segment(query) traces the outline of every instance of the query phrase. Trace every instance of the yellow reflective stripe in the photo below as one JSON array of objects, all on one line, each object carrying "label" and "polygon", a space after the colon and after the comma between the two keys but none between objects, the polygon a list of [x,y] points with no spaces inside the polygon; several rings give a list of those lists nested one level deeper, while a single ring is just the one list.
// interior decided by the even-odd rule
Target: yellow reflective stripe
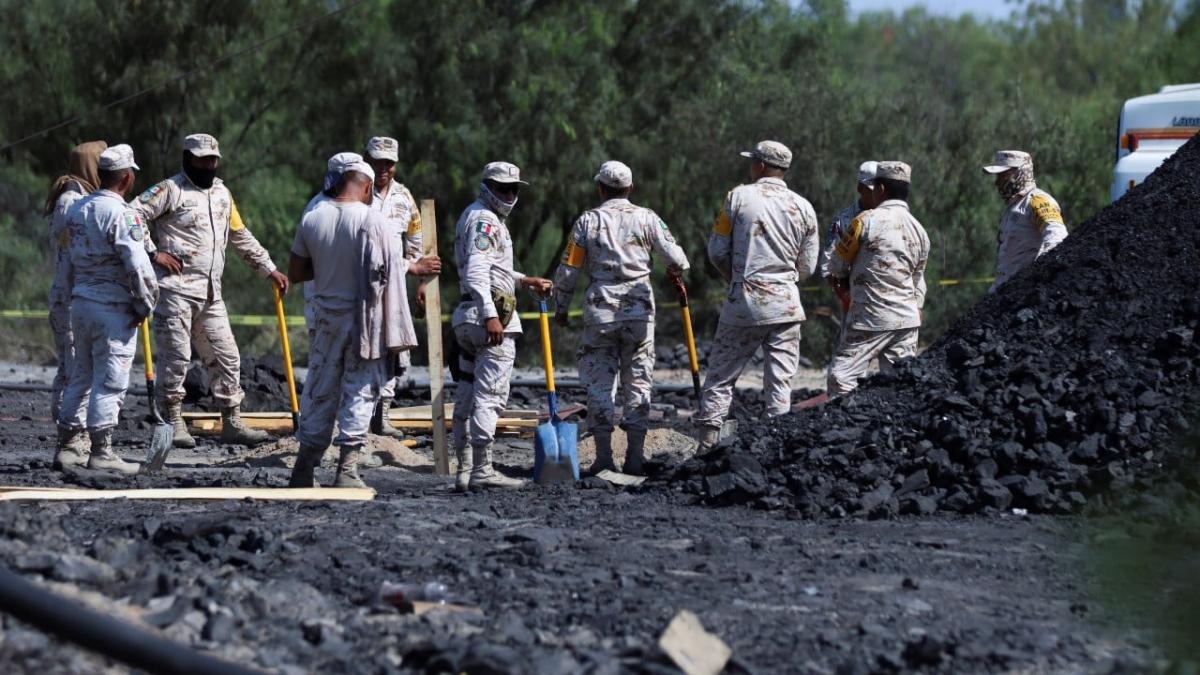
[{"label": "yellow reflective stripe", "polygon": [[727,237],[731,235],[732,229],[732,222],[725,208],[722,208],[713,226],[713,231],[716,235]]},{"label": "yellow reflective stripe", "polygon": [[576,268],[581,267],[584,261],[585,254],[584,249],[576,245],[574,241],[569,241],[562,259],[563,264]]},{"label": "yellow reflective stripe", "polygon": [[407,229],[407,235],[411,237],[421,234],[422,230],[422,223],[419,211],[414,211]]},{"label": "yellow reflective stripe", "polygon": [[1064,223],[1059,207],[1052,200],[1041,194],[1034,194],[1030,201],[1030,209],[1035,226],[1040,230],[1044,230],[1047,225],[1051,223]]},{"label": "yellow reflective stripe", "polygon": [[244,228],[244,224],[242,220],[239,212],[236,206],[236,204],[231,198],[231,205],[230,226],[231,230],[240,230]]},{"label": "yellow reflective stripe", "polygon": [[855,218],[839,240],[835,249],[835,252],[843,261],[848,263],[854,260],[860,248],[860,241],[862,230],[862,213]]}]

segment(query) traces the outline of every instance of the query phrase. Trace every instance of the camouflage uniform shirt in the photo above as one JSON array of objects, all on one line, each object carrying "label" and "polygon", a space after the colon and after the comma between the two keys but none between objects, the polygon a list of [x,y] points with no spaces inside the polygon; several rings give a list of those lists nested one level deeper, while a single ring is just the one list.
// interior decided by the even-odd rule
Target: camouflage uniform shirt
[{"label": "camouflage uniform shirt", "polygon": [[992,291],[1066,238],[1067,233],[1060,207],[1053,197],[1041,189],[1033,188],[1013,199],[1002,214],[998,235],[998,248],[995,278]]}]

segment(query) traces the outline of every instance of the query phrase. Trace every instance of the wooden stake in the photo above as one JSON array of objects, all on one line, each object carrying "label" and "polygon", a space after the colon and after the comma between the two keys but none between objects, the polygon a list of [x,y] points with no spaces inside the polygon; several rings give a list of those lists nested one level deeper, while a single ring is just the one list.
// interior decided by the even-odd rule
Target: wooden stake
[{"label": "wooden stake", "polygon": [[320,501],[332,500],[345,501],[367,501],[375,499],[375,490],[368,488],[169,488],[104,490],[100,489],[66,488],[48,488],[17,486],[2,486],[0,490],[0,501],[23,500],[96,500],[119,499],[186,500],[214,500],[237,499]]},{"label": "wooden stake", "polygon": [[[425,309],[427,332],[432,415],[431,424],[432,428],[435,470],[440,475],[449,475],[449,467],[445,422],[444,367],[442,335],[440,287],[438,275],[427,278],[425,293]],[[438,255],[437,224],[434,201],[426,199],[420,202],[420,212],[422,223],[423,255]]]}]

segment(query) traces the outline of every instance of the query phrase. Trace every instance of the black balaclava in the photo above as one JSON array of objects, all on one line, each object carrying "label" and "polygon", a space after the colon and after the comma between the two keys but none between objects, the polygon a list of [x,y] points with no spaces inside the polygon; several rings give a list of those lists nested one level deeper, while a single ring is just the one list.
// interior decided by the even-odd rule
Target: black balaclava
[{"label": "black balaclava", "polygon": [[184,173],[192,183],[201,189],[207,190],[212,187],[214,180],[217,175],[217,169],[203,169],[194,165],[192,161],[195,157],[185,150],[182,164]]}]

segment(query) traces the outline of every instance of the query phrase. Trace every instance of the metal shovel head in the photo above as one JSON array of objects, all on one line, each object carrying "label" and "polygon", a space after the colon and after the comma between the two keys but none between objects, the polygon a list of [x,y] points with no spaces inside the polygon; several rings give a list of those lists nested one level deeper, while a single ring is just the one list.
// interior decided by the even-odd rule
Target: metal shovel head
[{"label": "metal shovel head", "polygon": [[161,470],[169,453],[173,446],[173,426],[168,423],[159,423],[154,426],[152,439],[146,462],[141,469],[141,473],[151,473]]},{"label": "metal shovel head", "polygon": [[577,481],[579,477],[577,446],[578,428],[576,424],[552,420],[537,427],[535,434],[535,453],[534,478],[540,484]]}]

